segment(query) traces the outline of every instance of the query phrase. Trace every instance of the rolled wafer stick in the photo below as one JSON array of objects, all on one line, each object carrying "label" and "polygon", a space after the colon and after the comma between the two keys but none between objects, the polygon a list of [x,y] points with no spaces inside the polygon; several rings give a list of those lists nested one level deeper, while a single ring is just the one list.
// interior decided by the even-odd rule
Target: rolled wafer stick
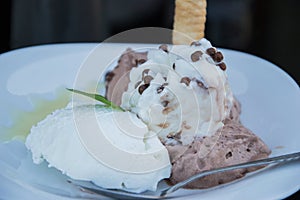
[{"label": "rolled wafer stick", "polygon": [[204,33],[206,17],[206,4],[207,6],[206,0],[175,0],[175,12],[174,19],[173,34],[172,38],[173,44],[189,44],[193,41],[198,40],[204,37]]}]

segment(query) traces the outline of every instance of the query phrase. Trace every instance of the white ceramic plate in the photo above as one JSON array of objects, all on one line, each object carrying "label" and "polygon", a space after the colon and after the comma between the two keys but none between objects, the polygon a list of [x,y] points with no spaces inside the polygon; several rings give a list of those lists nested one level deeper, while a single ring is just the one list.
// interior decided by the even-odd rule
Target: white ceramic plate
[{"label": "white ceramic plate", "polygon": [[[234,93],[242,104],[242,114],[241,119],[243,123],[261,137],[273,151],[272,155],[276,155],[300,151],[300,135],[298,130],[300,107],[300,97],[299,86],[287,74],[271,63],[257,57],[240,52],[223,49],[228,69],[228,77]],[[47,105],[46,100],[49,104],[57,98],[57,91],[64,87],[72,87],[75,77],[80,65],[96,44],[65,44],[61,45],[47,45],[21,49],[0,55],[0,138],[4,138],[7,133],[21,135],[23,130],[19,125],[32,122],[27,119],[26,114],[33,115],[35,109],[42,105]],[[22,142],[15,140],[13,141],[0,143],[0,199],[70,199],[75,197],[96,198],[90,194],[84,194],[67,183],[67,178],[55,169],[47,167],[46,163],[39,165],[33,165],[30,155]],[[220,187],[207,190],[180,190],[173,195],[180,199],[184,198],[193,199],[283,199],[300,189],[300,162],[294,162],[283,166],[275,167],[248,177],[236,182]],[[128,47],[140,47],[144,45],[125,44],[119,45],[107,45],[104,54],[108,55],[123,51]]]}]

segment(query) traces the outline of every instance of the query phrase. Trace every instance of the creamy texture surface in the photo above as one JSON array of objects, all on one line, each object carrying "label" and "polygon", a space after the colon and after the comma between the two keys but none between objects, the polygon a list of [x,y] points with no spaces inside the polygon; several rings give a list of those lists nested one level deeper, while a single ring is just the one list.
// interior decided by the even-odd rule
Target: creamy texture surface
[{"label": "creamy texture surface", "polygon": [[[172,175],[169,181],[173,184],[182,181],[191,176],[203,171],[209,170],[235,164],[266,158],[271,152],[268,147],[264,144],[262,140],[255,135],[248,129],[239,123],[232,121],[227,121],[224,127],[218,130],[213,136],[195,140],[187,149],[182,146],[167,146],[173,164],[172,171]],[[186,186],[188,188],[206,188],[229,182],[242,177],[248,172],[255,170],[259,168],[246,168],[248,169],[243,169],[226,172],[221,173],[204,177],[193,182]]]},{"label": "creamy texture surface", "polygon": [[[34,162],[37,164],[45,160],[52,166],[60,170],[67,175],[74,179],[91,181],[102,187],[107,188],[121,189],[134,192],[140,192],[148,190],[155,190],[159,181],[170,176],[171,167],[167,150],[155,136],[148,137],[150,133],[148,129],[134,114],[126,112],[113,112],[100,108],[96,108],[92,105],[82,105],[78,107],[69,107],[56,111],[31,129],[31,134],[27,137],[26,144],[27,148],[31,150]],[[134,173],[123,170],[122,166],[111,166],[98,160],[85,148],[80,139],[80,134],[78,134],[78,123],[84,123],[87,131],[91,125],[85,121],[92,121],[95,116],[102,129],[106,138],[116,147],[123,151],[131,153],[138,156],[132,158],[132,160],[127,159],[125,164],[132,164],[133,167],[137,165],[145,165],[141,168],[146,168],[150,165],[155,164],[152,170],[138,173]],[[112,159],[123,159],[121,158],[112,156],[109,148],[97,147]],[[123,122],[121,127],[113,121],[120,116]],[[133,121],[137,126],[126,127],[127,121]],[[124,133],[125,129],[130,130],[131,134],[136,134],[135,136]],[[148,159],[140,161],[138,155],[142,155]],[[74,117],[74,111],[78,117],[75,121]],[[93,130],[96,135],[97,130]],[[150,156],[147,158],[148,153]]]},{"label": "creamy texture surface", "polygon": [[[130,72],[128,88],[123,94],[121,107],[136,114],[148,125],[149,129],[157,133],[163,142],[175,144],[179,143],[184,145],[192,142],[194,138],[212,134],[224,125],[223,121],[228,117],[233,101],[232,93],[228,85],[227,78],[225,72],[214,64],[210,56],[206,54],[206,49],[212,48],[211,44],[204,39],[200,41],[200,46],[173,46],[169,52],[161,50],[149,50],[147,56],[148,60],[137,67],[132,68]],[[196,60],[192,58],[195,52],[200,52]]]},{"label": "creamy texture surface", "polygon": [[[172,173],[169,181],[173,184],[182,181],[199,172],[210,169],[221,167],[268,157],[271,152],[261,139],[240,123],[241,104],[233,96],[228,83],[225,71],[226,65],[209,51],[217,52],[206,39],[190,46],[172,46],[169,50],[165,47],[160,51],[148,51],[147,62],[137,66],[127,65],[131,61],[126,62],[126,74],[130,74],[129,78],[121,84],[128,84],[128,89],[122,90],[107,82],[107,86],[111,90],[116,89],[116,93],[122,93],[122,106],[138,115],[147,125],[150,129],[155,130],[168,149],[172,165]],[[205,188],[214,186],[243,177],[247,172],[255,169],[250,169],[233,171],[203,178],[187,186],[189,188]],[[121,64],[123,59],[131,58],[121,56],[118,68],[125,67]],[[148,84],[140,90],[139,87]],[[167,114],[162,111],[167,110]]]}]

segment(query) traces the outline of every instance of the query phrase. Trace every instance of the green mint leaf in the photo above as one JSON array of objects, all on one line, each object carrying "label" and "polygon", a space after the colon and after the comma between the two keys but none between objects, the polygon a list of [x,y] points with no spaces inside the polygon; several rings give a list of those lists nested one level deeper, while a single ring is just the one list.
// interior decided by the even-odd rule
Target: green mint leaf
[{"label": "green mint leaf", "polygon": [[89,93],[73,89],[65,88],[68,90],[74,93],[80,94],[91,98],[101,102],[107,106],[107,107],[111,107],[113,109],[121,111],[124,111],[121,107],[116,105],[112,102],[108,100],[104,97],[102,95]]}]

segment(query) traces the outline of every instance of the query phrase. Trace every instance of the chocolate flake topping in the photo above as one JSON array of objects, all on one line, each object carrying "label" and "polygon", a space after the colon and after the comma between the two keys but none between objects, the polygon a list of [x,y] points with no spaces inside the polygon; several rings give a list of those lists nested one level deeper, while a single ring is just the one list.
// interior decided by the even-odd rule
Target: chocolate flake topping
[{"label": "chocolate flake topping", "polygon": [[198,80],[196,80],[198,86],[202,88],[207,89],[202,81]]},{"label": "chocolate flake topping", "polygon": [[166,52],[166,53],[170,52],[168,50],[168,46],[165,44],[163,44],[159,46],[159,50],[160,49]]},{"label": "chocolate flake topping", "polygon": [[144,59],[138,59],[137,62],[138,64],[142,64],[146,62],[146,60]]},{"label": "chocolate flake topping", "polygon": [[229,152],[225,155],[226,159],[227,159],[231,157],[232,157],[232,152]]},{"label": "chocolate flake topping", "polygon": [[150,84],[145,84],[141,85],[138,89],[138,92],[141,94],[148,88]]},{"label": "chocolate flake topping", "polygon": [[149,73],[150,69],[145,69],[144,71],[143,69],[142,75],[142,79],[144,79],[145,75]]},{"label": "chocolate flake topping", "polygon": [[167,115],[175,109],[171,107],[167,107],[163,109],[162,114]]},{"label": "chocolate flake topping", "polygon": [[200,45],[199,41],[194,41],[189,45],[192,46],[200,46],[201,44]]},{"label": "chocolate flake topping", "polygon": [[161,87],[157,88],[157,92],[158,94],[162,92],[164,90],[164,86],[159,86]]},{"label": "chocolate flake topping", "polygon": [[175,70],[176,66],[174,62],[172,66],[173,70]]},{"label": "chocolate flake topping", "polygon": [[143,79],[145,84],[150,84],[150,83],[153,79],[153,77],[149,75],[146,75]]},{"label": "chocolate flake topping", "polygon": [[167,107],[170,102],[167,100],[163,101],[160,103],[164,106],[162,107]]},{"label": "chocolate flake topping", "polygon": [[215,53],[212,57],[213,60],[218,63],[222,61],[223,59],[223,54],[222,53],[218,51],[218,52]]},{"label": "chocolate flake topping", "polygon": [[183,77],[180,82],[181,83],[183,83],[187,85],[188,86],[189,86],[191,79],[188,77]]},{"label": "chocolate flake topping", "polygon": [[180,143],[181,143],[180,139],[181,139],[182,130],[176,133],[177,134],[171,133],[166,136],[168,137],[166,138],[174,139]]},{"label": "chocolate flake topping", "polygon": [[219,66],[224,72],[226,69],[226,64],[223,62],[222,61],[224,58],[223,54],[219,51],[217,51],[215,47],[211,47],[206,50],[206,53],[210,56],[214,63],[211,63],[216,65]]},{"label": "chocolate flake topping", "polygon": [[200,51],[195,51],[195,52],[191,54],[191,59],[194,63],[195,62],[200,60],[200,55],[201,57],[203,53]]},{"label": "chocolate flake topping", "polygon": [[105,80],[106,82],[110,82],[113,78],[115,74],[113,74],[115,73],[111,71],[109,72],[105,75]]},{"label": "chocolate flake topping", "polygon": [[216,52],[216,49],[213,47],[209,48],[206,50],[206,52],[209,56],[213,56]]},{"label": "chocolate flake topping", "polygon": [[220,62],[222,63],[217,64],[220,68],[221,69],[224,71],[226,70],[226,64],[224,62]]},{"label": "chocolate flake topping", "polygon": [[162,84],[159,88],[158,86],[157,91],[158,94],[162,92],[164,89],[166,85],[167,87],[168,83],[166,83]]},{"label": "chocolate flake topping", "polygon": [[161,123],[159,124],[158,125],[158,126],[164,129],[169,127],[170,124],[168,123]]}]

